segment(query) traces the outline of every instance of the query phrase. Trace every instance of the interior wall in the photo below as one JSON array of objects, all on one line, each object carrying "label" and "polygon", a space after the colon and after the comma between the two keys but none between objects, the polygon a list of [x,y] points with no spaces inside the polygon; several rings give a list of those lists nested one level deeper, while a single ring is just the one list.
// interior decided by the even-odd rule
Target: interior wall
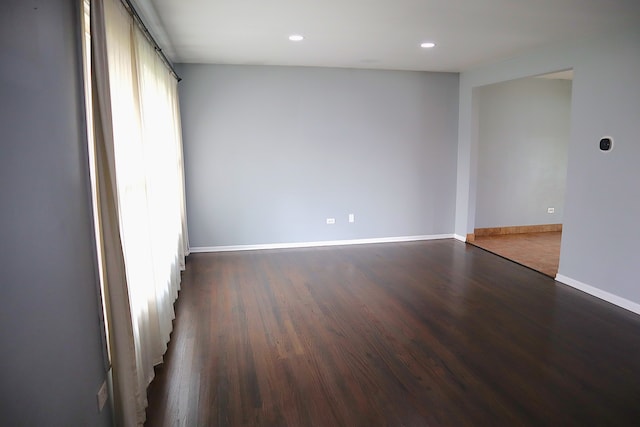
[{"label": "interior wall", "polygon": [[106,376],[99,318],[100,314],[89,186],[88,167],[84,130],[79,34],[79,2],[74,0],[27,1],[7,0],[0,5],[0,127],[2,131],[0,163],[0,351],[0,424],[8,426],[109,426],[111,422],[109,406],[99,414],[96,395]]},{"label": "interior wall", "polygon": [[[640,304],[640,227],[638,223],[640,216],[640,169],[637,164],[640,156],[640,28],[634,32],[621,34],[595,41],[578,57],[574,82],[573,119],[578,124],[572,128],[572,138],[570,147],[565,220],[565,231],[571,238],[562,240],[560,274]],[[599,140],[604,136],[614,137],[614,150],[606,153],[599,150]]]},{"label": "interior wall", "polygon": [[[179,70],[183,80],[180,85],[185,157],[187,204],[191,248],[205,247],[452,234],[455,207],[455,180],[458,97],[458,74],[289,67],[241,66],[181,64]],[[355,214],[355,223],[348,224],[349,213]],[[335,225],[326,225],[326,218],[335,218]]]},{"label": "interior wall", "polygon": [[[477,89],[479,122],[478,137],[478,166],[475,228],[497,227],[562,223],[564,205],[568,147],[570,135],[571,81],[536,78],[526,78],[481,87]],[[548,207],[554,207],[554,213],[548,213]]]},{"label": "interior wall", "polygon": [[[640,216],[640,196],[637,184],[640,180],[640,170],[637,166],[640,150],[637,138],[640,132],[640,74],[636,72],[640,67],[640,29],[629,29],[595,38],[544,48],[497,63],[461,73],[460,94],[456,234],[469,233],[475,222],[475,209],[478,141],[474,135],[477,110],[473,108],[475,91],[481,86],[508,80],[573,68],[571,136],[569,146],[562,247],[558,277],[565,282],[640,313],[640,286],[637,279],[640,275],[640,247],[637,243],[640,236],[637,220]],[[598,140],[605,135],[614,136],[616,146],[612,152],[602,153],[598,148]]]}]

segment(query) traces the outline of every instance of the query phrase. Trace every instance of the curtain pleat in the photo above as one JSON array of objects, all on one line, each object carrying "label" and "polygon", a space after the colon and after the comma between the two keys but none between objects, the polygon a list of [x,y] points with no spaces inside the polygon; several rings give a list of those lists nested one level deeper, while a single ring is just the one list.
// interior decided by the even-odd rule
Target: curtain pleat
[{"label": "curtain pleat", "polygon": [[115,175],[115,157],[113,143],[111,100],[109,85],[109,73],[106,37],[104,4],[100,1],[96,1],[91,4],[92,98],[94,138],[95,142],[98,210],[102,251],[104,258],[105,300],[111,352],[113,387],[112,392],[113,398],[114,416],[117,425],[124,426],[137,425],[136,393],[137,387],[136,376],[130,374],[136,372],[135,351],[133,339],[133,327],[129,308],[130,304],[126,280],[125,264],[120,236],[118,200],[118,193]]}]

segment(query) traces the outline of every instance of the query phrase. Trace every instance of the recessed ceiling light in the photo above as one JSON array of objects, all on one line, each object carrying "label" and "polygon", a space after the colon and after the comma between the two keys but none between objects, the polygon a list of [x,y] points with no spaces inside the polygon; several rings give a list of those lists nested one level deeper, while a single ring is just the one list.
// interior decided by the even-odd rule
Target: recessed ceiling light
[{"label": "recessed ceiling light", "polygon": [[432,42],[424,42],[419,45],[423,48],[428,49],[432,48],[436,46],[436,44]]},{"label": "recessed ceiling light", "polygon": [[288,37],[290,41],[295,41],[295,42],[304,40],[304,37],[301,35],[297,34],[293,34]]}]

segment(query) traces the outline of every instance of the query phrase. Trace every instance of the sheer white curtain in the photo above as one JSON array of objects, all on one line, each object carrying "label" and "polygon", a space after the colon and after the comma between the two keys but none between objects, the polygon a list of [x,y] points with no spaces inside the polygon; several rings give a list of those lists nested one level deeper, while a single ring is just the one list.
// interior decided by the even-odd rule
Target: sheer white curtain
[{"label": "sheer white curtain", "polygon": [[91,6],[94,94],[94,122],[97,164],[99,213],[105,268],[105,293],[114,379],[113,393],[116,416],[120,425],[141,425],[145,420],[146,389],[154,374],[153,367],[161,362],[168,343],[174,316],[173,306],[180,286],[180,275],[187,251],[181,133],[176,79],[172,76],[119,0],[94,0]]}]

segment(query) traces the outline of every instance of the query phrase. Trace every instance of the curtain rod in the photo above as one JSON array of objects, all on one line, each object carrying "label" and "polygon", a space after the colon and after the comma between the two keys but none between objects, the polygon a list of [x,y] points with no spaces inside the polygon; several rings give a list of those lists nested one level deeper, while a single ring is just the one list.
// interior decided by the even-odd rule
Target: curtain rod
[{"label": "curtain rod", "polygon": [[121,2],[129,12],[134,19],[136,23],[140,28],[147,39],[153,46],[156,52],[159,56],[163,63],[166,65],[170,72],[176,79],[179,83],[182,80],[175,70],[174,66],[164,53],[154,38],[151,34],[133,5],[130,0],[121,0]]}]

